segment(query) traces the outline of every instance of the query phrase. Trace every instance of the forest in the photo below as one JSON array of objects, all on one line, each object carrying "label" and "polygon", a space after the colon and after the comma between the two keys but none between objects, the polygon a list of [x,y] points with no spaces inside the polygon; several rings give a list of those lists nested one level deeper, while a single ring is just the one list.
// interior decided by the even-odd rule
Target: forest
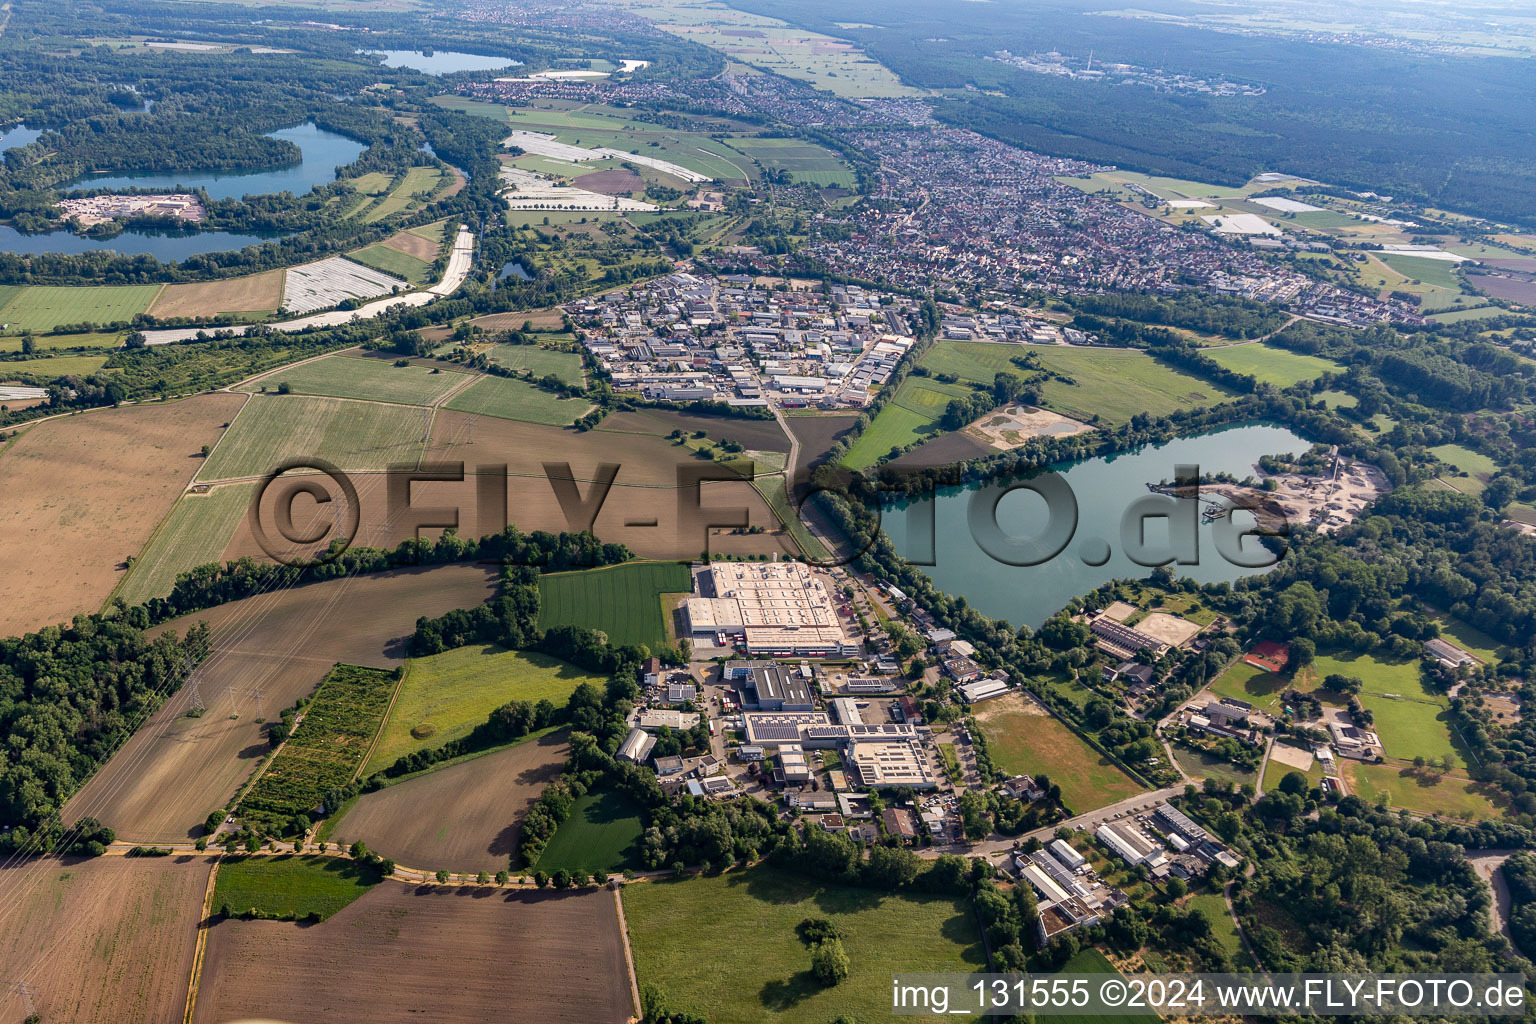
[{"label": "forest", "polygon": [[[1530,129],[1534,101],[1525,60],[1476,56],[1423,56],[1388,50],[1212,31],[1157,19],[1108,17],[1082,0],[1021,4],[926,4],[913,0],[741,0],[736,6],[852,40],[913,86],[950,91],[935,109],[940,119],[1028,149],[1151,173],[1236,185],[1263,171],[1282,171],[1497,219],[1536,225],[1536,135]],[[1051,51],[1195,76],[1255,83],[1266,90],[1259,96],[1215,96],[1034,74],[995,59],[1003,48],[1017,54]],[[1137,8],[1178,15],[1178,0],[1154,0]]]}]

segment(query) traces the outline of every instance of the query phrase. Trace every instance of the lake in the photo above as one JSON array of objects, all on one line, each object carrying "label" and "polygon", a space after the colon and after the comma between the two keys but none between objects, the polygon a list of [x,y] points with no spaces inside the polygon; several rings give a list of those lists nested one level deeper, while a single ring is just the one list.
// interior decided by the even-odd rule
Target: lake
[{"label": "lake", "polygon": [[205,231],[188,234],[180,234],[151,231],[126,230],[111,239],[95,239],[80,236],[67,229],[41,234],[25,234],[12,227],[0,225],[0,252],[30,255],[47,253],[76,254],[98,251],[113,251],[125,255],[149,254],[164,262],[176,262],[197,255],[238,249],[272,240],[268,237],[219,231]]},{"label": "lake", "polygon": [[0,130],[0,151],[26,145],[37,140],[46,129],[33,129],[21,124]]},{"label": "lake", "polygon": [[357,159],[367,146],[344,136],[323,130],[310,122],[268,133],[269,137],[291,141],[301,148],[302,158],[299,163],[283,167],[249,171],[200,172],[193,170],[177,172],[111,176],[87,176],[76,180],[67,187],[92,189],[153,188],[182,191],[205,189],[212,199],[238,198],[289,191],[299,196],[318,185],[334,181],[336,169]]},{"label": "lake", "polygon": [[[1024,538],[1041,535],[1047,518],[1045,500],[1033,491],[1018,489],[996,500],[995,495],[1009,483],[941,489],[934,498],[884,509],[882,526],[900,554],[912,558],[930,550],[920,522],[931,505],[934,525],[933,565],[920,566],[943,592],[963,597],[984,614],[1018,625],[1037,627],[1074,598],[1116,577],[1145,577],[1151,570],[1132,561],[1122,548],[1120,524],[1131,502],[1148,494],[1146,484],[1173,480],[1177,464],[1197,464],[1202,474],[1229,473],[1239,479],[1255,474],[1254,465],[1262,455],[1305,451],[1311,443],[1286,428],[1267,424],[1247,424],[1120,454],[1052,467],[1070,487],[1078,505],[1078,527],[1062,552],[1040,566],[1014,566],[995,560],[974,540],[968,520],[973,502],[982,510],[995,499],[997,524],[1006,534]],[[1234,566],[1217,552],[1213,538],[1214,527],[1197,522],[1199,564],[1170,568],[1201,583],[1228,582],[1266,570]],[[1096,539],[1109,542],[1108,561],[1097,567],[1086,563],[1083,549]],[[1167,519],[1146,519],[1146,543],[1156,545],[1168,540]],[[1232,517],[1241,525],[1252,526],[1252,514],[1238,511]],[[1244,539],[1243,551],[1257,551],[1257,540]]]},{"label": "lake", "polygon": [[500,58],[468,53],[445,51],[436,51],[429,55],[419,51],[399,50],[366,51],[359,50],[355,52],[384,57],[385,66],[393,68],[406,67],[431,75],[437,76],[470,71],[491,71],[516,66],[521,66],[522,62],[508,58]]},{"label": "lake", "polygon": [[497,276],[497,280],[504,280],[510,277],[515,277],[524,281],[531,281],[535,279],[523,266],[520,261],[514,260],[505,264]]}]

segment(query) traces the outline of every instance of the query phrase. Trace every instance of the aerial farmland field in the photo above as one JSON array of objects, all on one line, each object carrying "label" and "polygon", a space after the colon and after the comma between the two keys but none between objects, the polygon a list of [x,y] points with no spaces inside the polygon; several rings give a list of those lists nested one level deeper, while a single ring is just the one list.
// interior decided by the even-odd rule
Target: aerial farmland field
[{"label": "aerial farmland field", "polygon": [[383,882],[318,926],[301,927],[287,922],[223,920],[211,927],[194,1022],[218,1024],[234,1020],[365,1020],[381,1024],[429,1020],[443,1024],[472,1024],[505,1019],[512,999],[520,1017],[555,1024],[588,1024],[623,1021],[635,1014],[613,895],[595,888],[569,893],[451,889]]},{"label": "aerial farmland field", "polygon": [[287,384],[295,394],[300,394],[415,405],[431,405],[454,388],[469,381],[469,375],[415,364],[396,366],[389,359],[339,354],[323,357],[273,371],[242,386],[242,390],[254,392],[275,390],[279,385]]},{"label": "aerial farmland field", "polygon": [[1138,411],[1158,417],[1177,410],[1222,402],[1234,395],[1226,388],[1160,363],[1142,352],[1120,349],[1079,349],[1051,346],[1038,349],[1041,360],[1047,367],[1073,379],[1070,385],[1054,379],[1042,384],[1045,405],[1086,422],[1098,417],[1100,422],[1113,426],[1123,425]]},{"label": "aerial farmland field", "polygon": [[478,565],[449,565],[329,581],[267,593],[209,609],[163,626],[183,633],[194,621],[208,621],[212,632],[212,653],[198,668],[199,687],[208,711],[200,717],[186,717],[190,693],[185,687],[170,697],[87,782],[63,809],[67,821],[93,815],[135,842],[183,842],[198,834],[207,813],[228,803],[270,747],[260,720],[277,718],[280,709],[309,694],[337,661],[390,669],[403,662],[404,642],[419,615],[435,615],[484,602],[494,588],[494,572]]},{"label": "aerial farmland field", "polygon": [[[906,891],[893,893],[827,883],[764,866],[677,881],[651,880],[625,886],[622,895],[639,984],[663,991],[670,1007],[737,1024],[766,1024],[777,1021],[821,1024],[843,1014],[873,1021],[889,1013],[892,971],[970,972],[982,969],[985,958],[973,910],[965,899]],[[828,917],[841,931],[852,969],[849,978],[833,988],[819,985],[808,970],[809,954],[795,927],[807,917]],[[952,1017],[905,1017],[909,1020],[973,1019]],[[713,950],[709,958],[697,955],[700,948]]]},{"label": "aerial farmland field", "polygon": [[406,866],[434,871],[495,871],[509,867],[509,859],[516,851],[522,818],[548,784],[560,775],[569,753],[564,731],[532,735],[511,745],[479,756],[470,756],[360,796],[328,830],[331,839],[348,844],[361,839],[370,848]]},{"label": "aerial farmland field", "polygon": [[220,562],[222,554],[242,518],[247,515],[256,484],[250,483],[219,486],[204,494],[183,494],[114,593],[131,605],[169,595],[178,575],[197,566]]},{"label": "aerial farmland field", "polygon": [[175,402],[104,410],[54,420],[31,427],[0,453],[0,545],[6,552],[8,571],[0,576],[0,622],[8,633],[30,630],[99,609],[121,578],[120,563],[139,553],[196,472],[201,444],[218,442],[223,424],[234,418],[242,400],[238,395],[202,395]]},{"label": "aerial farmland field", "polygon": [[[129,1020],[179,1021],[184,1010],[197,933],[212,857],[188,857],[13,860],[0,870],[0,884],[10,896],[0,911],[0,958],[8,977],[24,978],[32,985],[34,1007],[43,1020],[88,1024],[116,1024]],[[21,990],[10,984],[0,987],[0,1019],[21,1022],[28,1011]]]},{"label": "aerial farmland field", "polygon": [[535,345],[520,345],[498,344],[490,348],[490,357],[493,362],[514,370],[528,369],[536,376],[554,375],[568,384],[579,385],[583,378],[581,357],[577,353],[556,351]]},{"label": "aerial farmland field", "polygon": [[226,312],[272,312],[282,304],[284,270],[272,270],[257,274],[215,281],[166,285],[147,312],[162,318],[181,317],[207,317]]},{"label": "aerial farmland field", "polygon": [[144,285],[67,287],[39,285],[27,287],[0,309],[0,319],[9,324],[12,330],[29,329],[40,334],[63,324],[89,323],[93,324],[126,323],[136,315],[146,311],[164,286],[157,284]]},{"label": "aerial farmland field", "polygon": [[491,645],[476,644],[409,661],[392,708],[364,769],[364,775],[384,769],[406,754],[438,747],[468,734],[498,707],[516,699],[533,703],[546,699],[561,707],[575,688],[585,682],[601,687],[605,680],[559,660],[534,651],[510,651]]},{"label": "aerial farmland field", "polygon": [[400,406],[303,396],[254,395],[197,475],[202,481],[261,476],[288,458],[320,457],[345,470],[380,470],[397,463],[415,463],[420,455],[426,429],[426,410]]},{"label": "aerial farmland field", "polygon": [[302,920],[315,913],[321,919],[328,918],[348,905],[381,880],[380,873],[370,865],[338,857],[289,854],[229,857],[221,861],[211,904],[213,912],[237,916],[252,910],[275,917]]},{"label": "aerial farmland field", "polygon": [[768,171],[789,171],[793,180],[816,185],[852,188],[856,186],[856,179],[851,169],[836,155],[819,145],[796,138],[761,138],[746,137],[733,139],[731,145],[764,166]]},{"label": "aerial farmland field", "polygon": [[591,409],[592,404],[584,400],[562,398],[520,380],[500,377],[487,376],[471,385],[446,403],[446,408],[471,413],[527,422],[554,425],[570,424]]},{"label": "aerial farmland field", "polygon": [[384,243],[378,243],[348,254],[348,258],[364,265],[404,279],[413,285],[420,286],[430,283],[434,277],[431,263]]},{"label": "aerial farmland field", "polygon": [[1327,372],[1340,373],[1343,368],[1332,361],[1259,343],[1205,349],[1204,354],[1227,369],[1253,377],[1260,382],[1286,387],[1304,380],[1313,380]]},{"label": "aerial farmland field", "polygon": [[662,595],[691,592],[692,584],[688,566],[679,562],[630,562],[598,569],[540,575],[539,585],[541,601],[539,624],[543,630],[558,625],[579,625],[605,632],[613,645],[666,643],[667,635],[662,603]]},{"label": "aerial farmland field", "polygon": [[640,810],[629,798],[614,790],[585,793],[575,801],[569,817],[563,822],[544,848],[536,867],[550,875],[559,870],[616,874],[626,869],[641,870],[644,866],[639,857],[637,845],[642,829]]}]

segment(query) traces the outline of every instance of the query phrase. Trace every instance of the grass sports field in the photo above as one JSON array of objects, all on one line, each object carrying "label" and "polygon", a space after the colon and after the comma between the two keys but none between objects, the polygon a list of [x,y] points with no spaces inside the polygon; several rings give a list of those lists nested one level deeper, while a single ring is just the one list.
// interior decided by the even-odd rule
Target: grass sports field
[{"label": "grass sports field", "polygon": [[488,376],[471,385],[448,402],[446,408],[464,412],[526,422],[559,426],[571,424],[593,407],[589,401],[561,398],[520,380]]},{"label": "grass sports field", "polygon": [[[845,1013],[862,1022],[889,1016],[892,971],[970,972],[981,969],[985,959],[974,914],[967,899],[907,892],[891,893],[818,882],[802,876],[758,867],[676,881],[650,881],[624,886],[622,897],[640,987],[655,986],[664,994],[670,1008],[708,1014],[709,1019],[744,1024],[789,1021],[823,1023]],[[795,930],[806,917],[827,917],[840,929],[850,961],[851,976],[836,987],[824,988],[811,977],[809,951]]]},{"label": "grass sports field", "polygon": [[579,385],[583,378],[581,358],[577,353],[555,351],[535,345],[519,345],[497,344],[492,346],[489,353],[492,361],[499,365],[515,370],[528,369],[536,376],[554,375],[568,384]]},{"label": "grass sports field", "polygon": [[1390,765],[1360,764],[1348,760],[1343,767],[1353,792],[1366,801],[1426,814],[1442,814],[1462,819],[1477,820],[1498,817],[1502,812],[1484,790],[1465,779],[1440,775],[1433,770],[1422,771]]},{"label": "grass sports field", "polygon": [[485,721],[494,709],[513,700],[536,702],[545,698],[560,707],[579,684],[586,682],[601,687],[605,680],[538,652],[510,651],[491,645],[474,645],[410,661],[390,712],[362,774],[383,770],[402,756],[418,750],[435,749],[466,734]]},{"label": "grass sports field", "polygon": [[628,869],[641,870],[643,866],[638,854],[637,843],[642,831],[639,809],[628,798],[614,791],[586,793],[576,800],[569,816],[559,827],[542,852],[536,866],[550,875],[561,869],[591,874],[602,872],[613,874]]},{"label": "grass sports field", "polygon": [[138,557],[116,593],[131,606],[155,597],[168,597],[178,575],[197,566],[219,561],[242,516],[247,514],[256,485],[249,483],[218,487],[202,495],[188,494],[181,497],[144,552]]},{"label": "grass sports field", "polygon": [[1292,352],[1260,343],[1208,349],[1203,353],[1229,370],[1253,377],[1260,382],[1286,387],[1302,381],[1313,380],[1327,372],[1339,372],[1342,368],[1334,362],[1314,356]]},{"label": "grass sports field", "polygon": [[613,645],[649,645],[667,642],[662,595],[692,591],[689,567],[678,562],[640,561],[592,570],[541,575],[539,585],[541,601],[539,625],[542,630],[558,625],[579,625],[605,632]]},{"label": "grass sports field", "polygon": [[382,470],[395,463],[416,461],[421,451],[425,426],[425,411],[421,409],[293,395],[253,397],[241,411],[200,472],[199,479],[212,480],[264,475],[285,459],[318,456],[346,470]]},{"label": "grass sports field", "polygon": [[843,463],[853,468],[865,468],[886,455],[893,447],[904,446],[931,436],[939,432],[935,424],[951,400],[971,395],[970,389],[960,385],[947,384],[934,379],[909,376],[901,385],[896,394],[850,449]]},{"label": "grass sports field", "polygon": [[434,276],[432,264],[380,242],[363,249],[348,253],[347,257],[358,263],[403,278],[414,285],[420,286],[431,282]]},{"label": "grass sports field", "polygon": [[761,163],[767,171],[788,171],[794,181],[824,186],[854,189],[857,182],[852,170],[834,154],[819,145],[795,138],[737,138],[732,140],[732,147]]},{"label": "grass sports field", "polygon": [[103,324],[129,321],[136,315],[146,311],[164,286],[157,284],[146,285],[69,287],[65,286],[33,286],[23,289],[0,308],[0,322],[6,322],[12,332],[27,329],[37,332],[49,331],[62,324],[94,323]]},{"label": "grass sports field", "polygon": [[465,374],[448,371],[433,372],[432,368],[415,364],[398,367],[387,359],[341,355],[333,355],[277,370],[245,386],[244,390],[258,392],[263,388],[273,392],[280,384],[287,384],[294,393],[299,394],[416,405],[430,405],[468,379]]},{"label": "grass sports field", "polygon": [[1295,684],[1281,675],[1270,673],[1239,661],[1233,664],[1211,687],[1212,692],[1221,697],[1227,697],[1248,702],[1261,710],[1269,710],[1278,706],[1278,695]]},{"label": "grass sports field", "polygon": [[974,716],[987,741],[989,753],[998,766],[1009,774],[1044,774],[1061,787],[1063,802],[1076,814],[1135,795],[1143,788],[1058,720],[1022,694],[1009,694],[983,704]]},{"label": "grass sports field", "polygon": [[323,920],[345,907],[382,879],[375,869],[344,858],[312,855],[282,855],[241,857],[224,860],[219,866],[212,905],[215,912],[222,912],[226,907],[230,916],[238,916],[253,908],[264,915],[301,919],[316,913]]}]

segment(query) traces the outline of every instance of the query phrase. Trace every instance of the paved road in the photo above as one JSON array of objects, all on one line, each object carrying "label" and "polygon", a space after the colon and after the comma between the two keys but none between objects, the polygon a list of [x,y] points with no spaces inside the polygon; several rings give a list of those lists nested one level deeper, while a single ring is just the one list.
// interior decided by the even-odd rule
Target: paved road
[{"label": "paved road", "polygon": [[[442,281],[426,290],[378,299],[352,310],[332,310],[268,325],[275,330],[292,333],[312,328],[340,326],[358,320],[371,319],[396,306],[416,307],[426,305],[457,290],[468,275],[473,254],[474,236],[467,228],[461,228],[455,240]],[[247,325],[225,327],[181,328],[143,331],[148,345],[169,344],[193,339],[201,332],[225,331],[237,336],[247,333]]]}]

